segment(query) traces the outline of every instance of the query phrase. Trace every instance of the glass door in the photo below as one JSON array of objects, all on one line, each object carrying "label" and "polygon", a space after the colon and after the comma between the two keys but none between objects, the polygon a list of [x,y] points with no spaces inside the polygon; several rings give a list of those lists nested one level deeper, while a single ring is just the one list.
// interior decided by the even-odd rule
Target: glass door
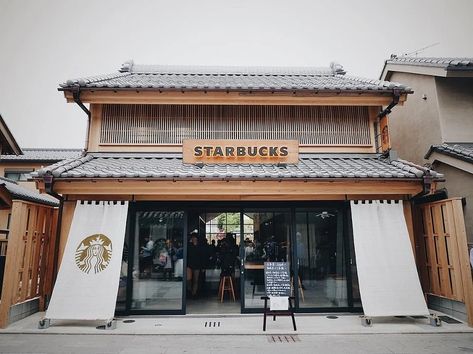
[{"label": "glass door", "polygon": [[323,207],[303,210],[296,208],[296,228],[295,232],[296,254],[298,307],[305,309],[311,308],[316,309],[345,308],[349,307],[347,269],[347,254],[344,229],[344,217],[343,209],[334,207]]},{"label": "glass door", "polygon": [[174,211],[153,209],[137,210],[130,216],[129,237],[125,243],[119,289],[117,300],[117,311],[122,311],[128,314],[184,314],[183,294],[184,290],[185,249],[184,240],[186,225],[186,215],[184,211]]},{"label": "glass door", "polygon": [[264,305],[264,301],[260,298],[265,295],[264,280],[264,262],[287,262],[291,265],[291,257],[292,251],[290,239],[291,230],[290,225],[291,216],[289,210],[272,210],[254,209],[244,211],[241,216],[242,241],[240,249],[241,275],[242,312],[260,312]]}]

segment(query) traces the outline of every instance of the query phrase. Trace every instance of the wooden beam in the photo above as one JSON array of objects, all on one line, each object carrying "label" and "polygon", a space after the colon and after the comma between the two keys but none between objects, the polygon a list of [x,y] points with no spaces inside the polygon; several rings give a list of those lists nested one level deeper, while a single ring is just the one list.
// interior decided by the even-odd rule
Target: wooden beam
[{"label": "wooden beam", "polygon": [[351,194],[356,195],[360,194],[367,195],[415,195],[422,191],[422,183],[418,181],[324,181],[293,181],[289,180],[271,181],[260,180],[254,181],[224,181],[220,180],[192,181],[186,181],[152,180],[148,181],[132,180],[93,180],[63,181],[59,180],[54,183],[55,192],[65,195],[75,194],[79,195],[152,195],[156,200],[178,198],[208,200],[219,199],[223,196],[237,200],[265,200],[269,198],[273,200],[296,200],[300,199],[307,200],[325,195],[340,195]]},{"label": "wooden beam", "polygon": [[[199,104],[212,105],[216,104],[231,105],[240,105],[244,104],[251,105],[342,105],[382,106],[390,104],[392,100],[392,96],[388,94],[342,93],[299,93],[293,94],[293,92],[256,92],[252,93],[248,92],[204,91],[177,91],[138,90],[119,90],[115,91],[111,90],[81,90],[81,102],[95,104],[95,103],[110,104]],[[72,92],[66,91],[64,93],[67,102],[74,102]],[[400,106],[406,99],[406,94],[403,94],[400,99]]]}]

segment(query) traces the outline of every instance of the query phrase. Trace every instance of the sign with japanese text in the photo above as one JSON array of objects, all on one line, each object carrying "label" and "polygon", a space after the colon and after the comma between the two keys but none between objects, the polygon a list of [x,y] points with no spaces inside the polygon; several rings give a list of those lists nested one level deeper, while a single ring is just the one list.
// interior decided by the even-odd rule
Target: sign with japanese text
[{"label": "sign with japanese text", "polygon": [[277,296],[281,297],[285,296],[287,297],[291,296],[291,284],[290,279],[289,264],[286,262],[265,262],[264,265],[265,289],[267,296]]}]

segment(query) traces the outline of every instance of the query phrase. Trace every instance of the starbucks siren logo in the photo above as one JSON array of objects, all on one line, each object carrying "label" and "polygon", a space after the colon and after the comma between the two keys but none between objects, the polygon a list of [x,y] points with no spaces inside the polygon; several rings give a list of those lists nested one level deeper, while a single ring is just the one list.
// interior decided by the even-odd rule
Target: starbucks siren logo
[{"label": "starbucks siren logo", "polygon": [[108,237],[102,234],[94,234],[84,239],[77,248],[75,254],[75,261],[80,270],[87,274],[91,272],[98,273],[104,270],[110,262],[112,254],[112,242]]}]

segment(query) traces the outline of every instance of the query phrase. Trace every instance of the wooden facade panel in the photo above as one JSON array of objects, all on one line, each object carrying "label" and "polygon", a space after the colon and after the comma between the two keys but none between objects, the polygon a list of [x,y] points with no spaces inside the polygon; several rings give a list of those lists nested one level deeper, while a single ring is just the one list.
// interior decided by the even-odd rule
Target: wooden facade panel
[{"label": "wooden facade panel", "polygon": [[469,261],[468,250],[461,199],[455,198],[431,203],[419,206],[422,226],[417,229],[420,234],[417,239],[425,241],[418,245],[421,249],[421,253],[426,255],[418,258],[418,265],[421,270],[421,279],[424,290],[429,293],[465,303],[470,325],[473,325],[473,285]]}]

